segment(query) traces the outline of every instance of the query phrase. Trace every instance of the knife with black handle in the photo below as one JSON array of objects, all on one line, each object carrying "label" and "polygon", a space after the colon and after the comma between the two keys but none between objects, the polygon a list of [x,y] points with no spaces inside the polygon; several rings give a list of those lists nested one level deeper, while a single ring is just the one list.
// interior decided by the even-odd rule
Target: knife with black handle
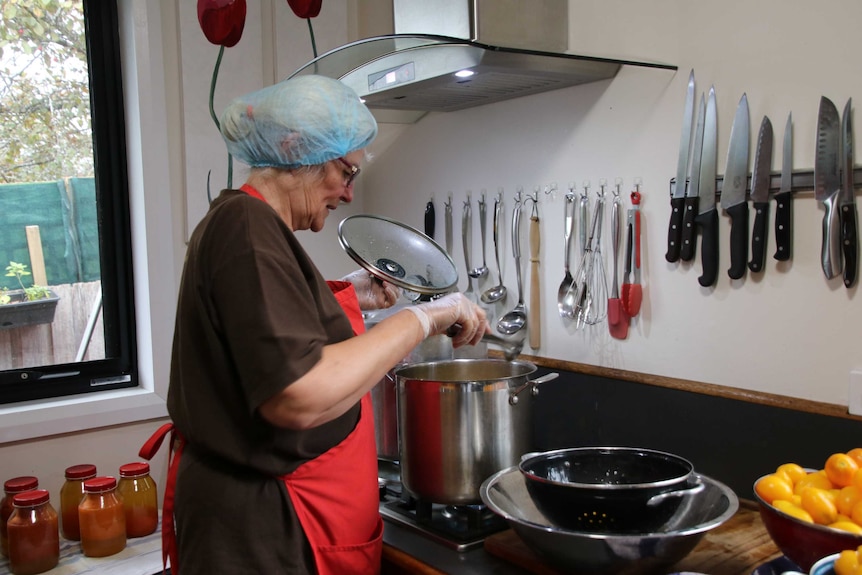
[{"label": "knife with black handle", "polygon": [[755,154],[755,160],[752,177],[752,188],[751,197],[755,215],[751,239],[751,247],[752,259],[747,265],[752,272],[759,272],[763,271],[766,248],[767,230],[769,215],[769,188],[771,177],[771,168],[773,141],[772,125],[768,117],[764,116],[760,127]]},{"label": "knife with black handle", "polygon": [[683,216],[685,207],[686,185],[690,145],[692,137],[692,127],[694,107],[694,91],[695,83],[693,69],[689,77],[684,112],[675,184],[671,199],[671,214],[669,223],[666,259],[669,263],[679,261],[682,234]]},{"label": "knife with black handle", "polygon": [[814,166],[815,199],[822,203],[825,211],[822,226],[821,266],[827,281],[842,273],[841,229],[839,219],[838,198],[841,188],[841,127],[837,109],[832,101],[822,95],[818,112],[817,129],[817,145]]},{"label": "knife with black handle", "polygon": [[853,166],[854,158],[851,115],[851,99],[848,99],[842,115],[842,177],[841,190],[839,194],[839,214],[841,230],[841,238],[844,261],[843,278],[845,287],[850,288],[855,283],[857,275],[857,250],[858,246],[857,229],[857,212],[855,198]]},{"label": "knife with black handle", "polygon": [[706,109],[701,157],[696,159],[700,164],[698,215],[695,220],[699,227],[701,238],[701,259],[703,273],[698,279],[700,285],[704,287],[714,286],[717,278],[719,253],[718,226],[719,221],[716,203],[717,124],[716,100],[714,87],[710,88]]},{"label": "knife with black handle", "polygon": [[748,251],[748,205],[746,195],[748,175],[749,135],[750,125],[747,95],[743,94],[738,105],[732,126],[721,199],[721,204],[731,219],[730,251],[731,263],[728,274],[731,279],[741,279],[745,273]]},{"label": "knife with black handle", "polygon": [[776,202],[775,227],[776,251],[773,257],[779,261],[787,261],[791,258],[792,221],[792,114],[788,114],[784,135],[782,158],[782,167],[779,191],[775,196]]},{"label": "knife with black handle", "polygon": [[702,153],[702,149],[706,102],[703,93],[700,99],[695,129],[693,153],[691,160],[691,176],[687,192],[685,197],[681,236],[680,259],[687,262],[694,259],[696,243],[696,224],[695,219],[698,212],[700,165],[700,160]]}]

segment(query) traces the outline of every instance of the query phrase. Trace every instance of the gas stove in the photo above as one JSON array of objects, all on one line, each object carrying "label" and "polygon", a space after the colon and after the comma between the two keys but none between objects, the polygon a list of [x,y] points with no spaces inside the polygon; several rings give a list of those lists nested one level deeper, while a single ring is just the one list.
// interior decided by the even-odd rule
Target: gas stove
[{"label": "gas stove", "polygon": [[445,505],[416,499],[402,488],[396,462],[380,462],[380,512],[384,520],[398,525],[456,551],[463,552],[482,547],[485,538],[508,527],[505,520],[492,512],[485,505]]}]

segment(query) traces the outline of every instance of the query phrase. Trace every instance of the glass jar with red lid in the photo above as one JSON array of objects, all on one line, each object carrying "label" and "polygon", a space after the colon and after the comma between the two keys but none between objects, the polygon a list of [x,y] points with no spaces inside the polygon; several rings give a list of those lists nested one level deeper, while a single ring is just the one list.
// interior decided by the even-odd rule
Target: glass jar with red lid
[{"label": "glass jar with red lid", "polygon": [[152,534],[158,527],[158,507],[157,486],[151,477],[149,464],[144,462],[137,462],[123,465],[118,469],[120,477],[117,489],[123,499],[126,521],[126,531],[127,537],[140,537]]},{"label": "glass jar with red lid", "polygon": [[16,494],[34,490],[38,488],[38,479],[33,476],[23,476],[9,479],[4,482],[4,495],[0,502],[0,552],[4,556],[8,557],[7,521],[13,511],[13,498]]},{"label": "glass jar with red lid", "polygon": [[58,515],[50,503],[49,491],[37,489],[16,494],[13,498],[13,511],[7,522],[10,567],[12,575],[33,575],[50,570],[59,563],[59,538]]},{"label": "glass jar with red lid", "polygon": [[63,537],[69,540],[80,541],[80,532],[78,514],[78,507],[84,495],[83,484],[85,480],[96,477],[97,469],[95,465],[89,464],[81,464],[68,467],[65,471],[65,482],[60,491],[61,507],[61,528]]},{"label": "glass jar with red lid", "polygon": [[125,514],[122,499],[117,490],[117,480],[109,475],[90,479],[84,481],[84,496],[78,508],[81,545],[84,555],[91,557],[102,557],[116,554],[126,547]]}]

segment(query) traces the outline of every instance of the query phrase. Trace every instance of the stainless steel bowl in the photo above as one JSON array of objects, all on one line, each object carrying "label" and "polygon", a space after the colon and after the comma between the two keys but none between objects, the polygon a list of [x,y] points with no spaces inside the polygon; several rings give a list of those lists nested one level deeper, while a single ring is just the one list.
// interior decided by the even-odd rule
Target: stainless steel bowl
[{"label": "stainless steel bowl", "polygon": [[573,531],[556,527],[539,511],[529,494],[524,479],[517,466],[502,470],[489,478],[481,485],[480,498],[492,511],[505,518],[526,545],[550,564],[565,571],[593,575],[610,575],[622,573],[633,575],[652,572],[677,562],[690,553],[706,533],[728,520],[739,509],[738,497],[727,486],[706,476],[698,475],[705,487],[702,491],[684,496],[680,506],[672,517],[654,533],[633,534],[593,533]]}]

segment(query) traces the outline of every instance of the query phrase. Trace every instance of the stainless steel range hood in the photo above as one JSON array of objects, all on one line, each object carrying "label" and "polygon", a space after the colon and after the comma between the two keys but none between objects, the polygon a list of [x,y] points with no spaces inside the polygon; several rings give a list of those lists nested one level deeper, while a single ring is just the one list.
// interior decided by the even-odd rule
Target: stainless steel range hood
[{"label": "stainless steel range hood", "polygon": [[635,65],[676,70],[676,66],[569,54],[565,51],[568,45],[568,0],[393,0],[394,34],[363,39],[333,50],[311,61],[293,74],[319,74],[340,79],[353,88],[382,121],[412,123],[429,111],[449,112],[523,96],[611,78],[616,75],[622,65]]}]

